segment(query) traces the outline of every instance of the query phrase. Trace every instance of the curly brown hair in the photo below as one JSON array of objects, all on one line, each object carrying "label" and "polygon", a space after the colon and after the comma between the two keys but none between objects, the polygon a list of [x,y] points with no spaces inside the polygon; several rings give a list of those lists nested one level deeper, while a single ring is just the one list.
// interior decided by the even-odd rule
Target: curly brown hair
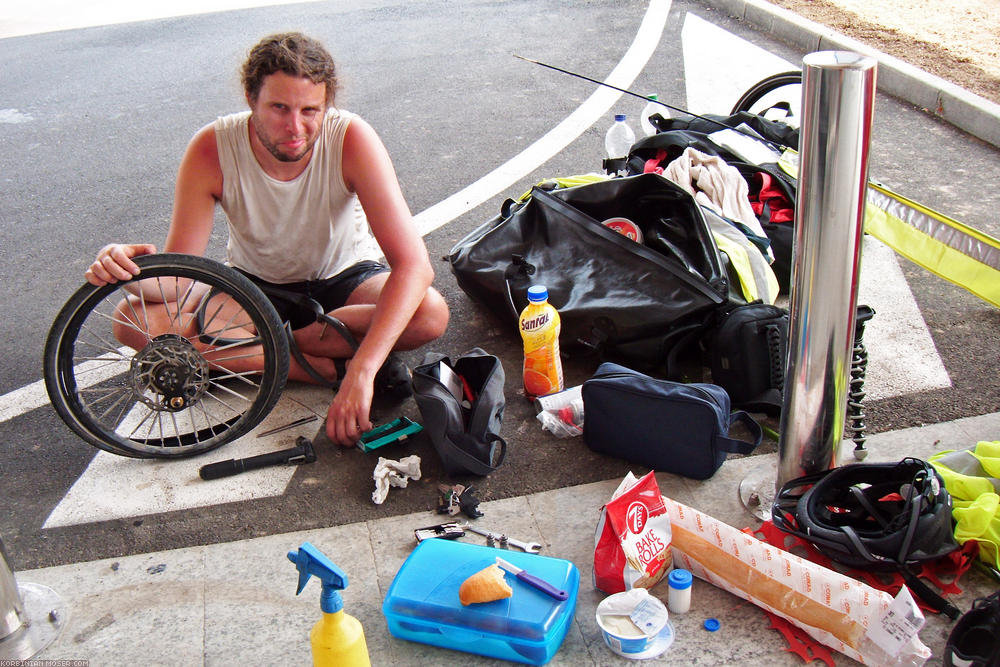
[{"label": "curly brown hair", "polygon": [[334,101],[337,84],[335,64],[327,50],[317,41],[301,33],[295,32],[275,34],[264,38],[253,47],[243,65],[241,79],[247,97],[254,103],[257,99],[265,78],[270,75],[280,71],[293,76],[306,77],[315,84],[326,83],[326,103],[329,107]]}]

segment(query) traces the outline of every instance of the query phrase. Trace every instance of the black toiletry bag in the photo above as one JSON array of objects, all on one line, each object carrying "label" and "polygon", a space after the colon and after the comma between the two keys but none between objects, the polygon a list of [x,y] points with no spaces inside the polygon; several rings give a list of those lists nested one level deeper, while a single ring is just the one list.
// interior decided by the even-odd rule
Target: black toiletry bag
[{"label": "black toiletry bag", "polygon": [[[602,363],[592,377],[583,383],[584,421],[583,438],[588,447],[597,452],[619,457],[661,472],[669,472],[695,479],[706,479],[712,476],[730,453],[749,454],[761,443],[762,431],[758,423],[745,411],[731,412],[729,396],[723,388],[714,384],[696,383],[687,384],[653,378],[615,363]],[[729,428],[738,421],[745,425],[755,440],[750,442],[728,437]]]}]

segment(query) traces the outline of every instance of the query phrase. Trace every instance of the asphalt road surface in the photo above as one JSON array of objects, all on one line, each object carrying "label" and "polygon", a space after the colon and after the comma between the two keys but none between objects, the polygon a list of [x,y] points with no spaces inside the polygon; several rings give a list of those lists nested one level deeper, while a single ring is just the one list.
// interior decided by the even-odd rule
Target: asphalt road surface
[{"label": "asphalt road surface", "polygon": [[[637,116],[643,102],[513,58],[515,53],[604,79],[698,112],[726,113],[742,91],[765,75],[797,67],[803,55],[694,2],[598,0],[581,4],[546,1],[308,2],[91,27],[0,39],[0,185],[0,349],[4,370],[0,383],[0,536],[18,570],[346,523],[435,507],[440,483],[472,483],[483,501],[620,476],[634,465],[590,452],[579,438],[559,440],[541,430],[519,388],[520,341],[459,290],[444,257],[458,239],[496,214],[502,201],[544,178],[600,170],[604,133],[615,111]],[[265,440],[250,437],[193,461],[133,461],[98,452],[68,431],[48,404],[40,382],[42,351],[47,330],[100,246],[113,240],[163,244],[178,161],[191,134],[218,115],[244,108],[236,70],[249,47],[264,34],[297,28],[323,40],[338,61],[343,83],[337,104],[362,115],[378,130],[388,148],[437,268],[436,285],[453,309],[449,333],[427,349],[405,355],[412,366],[429,350],[454,355],[478,346],[502,358],[507,375],[504,431],[510,449],[504,465],[486,479],[445,477],[430,443],[420,436],[379,453],[390,458],[420,454],[424,476],[377,505],[370,500],[375,455],[335,448],[321,437],[321,421]],[[876,246],[863,260],[862,293],[879,311],[866,338],[873,359],[867,413],[871,433],[1000,411],[1000,310]],[[878,97],[870,175],[895,191],[998,237],[1000,162],[997,150],[893,98]],[[212,484],[197,479],[197,467],[218,460],[290,446],[298,434],[314,438],[320,460],[307,466],[264,470]],[[324,415],[329,392],[293,384],[262,429],[314,411]],[[577,360],[566,363],[568,384],[579,384],[594,371],[595,361]],[[222,259],[226,228],[220,213],[209,255]],[[403,414],[420,419],[412,400],[384,420]]]}]

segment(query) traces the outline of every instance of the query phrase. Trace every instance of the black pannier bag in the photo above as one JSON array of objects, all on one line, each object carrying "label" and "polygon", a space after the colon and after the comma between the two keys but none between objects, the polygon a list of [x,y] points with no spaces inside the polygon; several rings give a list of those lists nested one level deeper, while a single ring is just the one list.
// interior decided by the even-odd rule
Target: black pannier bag
[{"label": "black pannier bag", "polygon": [[631,175],[645,173],[657,168],[664,168],[690,147],[708,155],[717,156],[739,171],[748,184],[752,206],[757,202],[755,212],[770,241],[775,260],[772,266],[782,291],[787,293],[790,287],[791,259],[794,231],[789,209],[787,218],[783,215],[776,215],[772,209],[777,201],[783,201],[783,206],[793,210],[798,182],[775,163],[750,164],[738,155],[712,141],[709,135],[718,131],[744,125],[760,137],[759,141],[775,150],[798,147],[799,131],[783,123],[746,112],[739,112],[730,116],[708,115],[697,117],[688,116],[665,118],[654,115],[651,119],[657,128],[657,134],[640,139],[632,146],[627,158],[605,160],[605,167],[611,172],[622,170]]},{"label": "black pannier bag", "polygon": [[[663,362],[670,333],[679,322],[703,318],[709,311],[733,299],[725,266],[700,208],[686,191],[658,174],[644,174],[548,191],[535,187],[526,203],[504,207],[504,214],[485,223],[457,243],[448,256],[459,286],[474,300],[486,305],[515,331],[518,314],[527,303],[526,292],[533,283],[547,286],[550,302],[559,310],[562,322],[561,349],[569,356],[593,351],[648,367]],[[645,241],[641,244],[600,224],[604,219],[626,216],[640,227]]]}]

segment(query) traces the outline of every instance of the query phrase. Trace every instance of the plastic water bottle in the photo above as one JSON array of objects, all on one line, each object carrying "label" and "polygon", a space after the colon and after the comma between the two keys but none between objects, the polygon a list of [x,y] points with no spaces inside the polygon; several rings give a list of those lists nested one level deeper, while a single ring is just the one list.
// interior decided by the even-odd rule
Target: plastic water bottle
[{"label": "plastic water bottle", "polygon": [[523,381],[526,395],[531,398],[564,390],[564,381],[559,348],[559,338],[561,324],[558,312],[548,301],[547,288],[543,285],[533,285],[528,290],[529,303],[521,313],[519,319],[519,328],[524,348]]},{"label": "plastic water bottle", "polygon": [[646,97],[649,101],[642,110],[640,118],[640,127],[644,136],[651,136],[657,133],[657,128],[648,120],[651,115],[658,114],[667,119],[670,116],[668,108],[657,102],[658,97],[655,93]]},{"label": "plastic water bottle", "polygon": [[616,114],[615,121],[609,129],[605,138],[605,146],[608,158],[619,158],[626,157],[631,147],[635,141],[635,135],[633,131],[626,122],[626,116],[623,114]]}]

